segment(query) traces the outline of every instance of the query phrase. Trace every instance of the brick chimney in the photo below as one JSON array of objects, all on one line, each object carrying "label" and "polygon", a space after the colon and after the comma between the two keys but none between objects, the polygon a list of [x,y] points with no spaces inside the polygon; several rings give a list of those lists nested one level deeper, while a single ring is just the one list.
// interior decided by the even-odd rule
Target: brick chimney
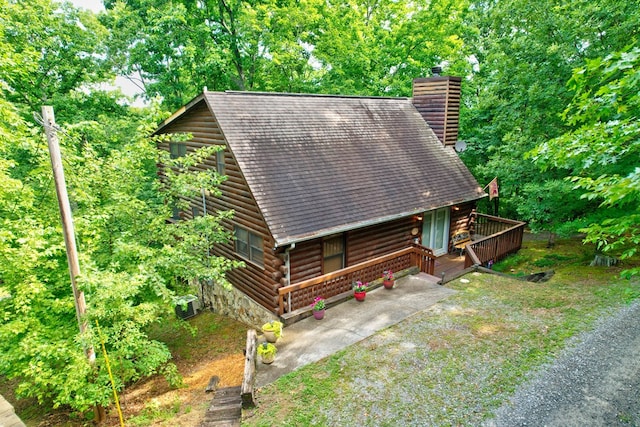
[{"label": "brick chimney", "polygon": [[418,78],[413,80],[413,96],[412,100],[413,104],[433,130],[436,135],[445,146],[454,147],[458,137],[459,117],[461,90],[461,77],[439,76],[440,68],[435,66],[432,70],[434,76],[427,78]]}]

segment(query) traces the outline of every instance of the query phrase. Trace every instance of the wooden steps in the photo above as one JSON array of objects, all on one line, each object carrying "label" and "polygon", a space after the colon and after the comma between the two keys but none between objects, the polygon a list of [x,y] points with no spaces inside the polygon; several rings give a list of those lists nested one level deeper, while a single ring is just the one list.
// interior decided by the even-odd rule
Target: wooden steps
[{"label": "wooden steps", "polygon": [[247,341],[245,353],[245,366],[243,382],[241,386],[228,387],[220,389],[216,389],[219,382],[219,377],[213,376],[205,390],[208,393],[215,393],[209,408],[206,413],[203,421],[200,427],[240,427],[242,415],[242,407],[247,408],[255,406],[254,388],[256,371],[256,349],[257,333],[255,329],[249,329],[247,332]]},{"label": "wooden steps", "polygon": [[207,412],[204,420],[201,424],[201,427],[239,427],[242,414],[242,409],[241,386],[229,387],[216,390],[215,395]]}]

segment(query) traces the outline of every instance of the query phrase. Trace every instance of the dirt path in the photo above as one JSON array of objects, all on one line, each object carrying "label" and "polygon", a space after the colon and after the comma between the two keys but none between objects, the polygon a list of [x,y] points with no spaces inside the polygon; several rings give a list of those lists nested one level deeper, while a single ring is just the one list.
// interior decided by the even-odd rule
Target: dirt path
[{"label": "dirt path", "polygon": [[581,334],[553,363],[532,376],[531,380],[518,389],[511,400],[502,406],[496,413],[496,418],[487,422],[485,426],[581,426],[640,426],[640,300],[609,317],[601,319],[592,332]]}]

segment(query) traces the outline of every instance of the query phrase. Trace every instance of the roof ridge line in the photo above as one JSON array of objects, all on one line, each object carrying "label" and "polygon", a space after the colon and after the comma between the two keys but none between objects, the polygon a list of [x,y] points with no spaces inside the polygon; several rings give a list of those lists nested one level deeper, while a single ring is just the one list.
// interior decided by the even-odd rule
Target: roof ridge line
[{"label": "roof ridge line", "polygon": [[[408,100],[408,97],[392,96],[383,96],[361,95],[328,94],[299,93],[279,92],[244,91],[230,90],[225,90],[224,93],[234,95],[245,95],[268,96],[278,96],[301,97],[313,97],[342,98],[365,99],[385,99],[404,100]],[[204,93],[215,93],[215,91],[207,91]]]}]

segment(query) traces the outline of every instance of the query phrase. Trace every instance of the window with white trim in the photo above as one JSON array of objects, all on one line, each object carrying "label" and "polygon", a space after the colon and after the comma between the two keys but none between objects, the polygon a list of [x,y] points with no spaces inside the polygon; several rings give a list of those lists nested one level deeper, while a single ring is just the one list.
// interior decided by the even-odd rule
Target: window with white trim
[{"label": "window with white trim", "polygon": [[234,226],[235,238],[235,251],[244,258],[260,266],[264,265],[263,239],[261,236],[236,225]]}]

